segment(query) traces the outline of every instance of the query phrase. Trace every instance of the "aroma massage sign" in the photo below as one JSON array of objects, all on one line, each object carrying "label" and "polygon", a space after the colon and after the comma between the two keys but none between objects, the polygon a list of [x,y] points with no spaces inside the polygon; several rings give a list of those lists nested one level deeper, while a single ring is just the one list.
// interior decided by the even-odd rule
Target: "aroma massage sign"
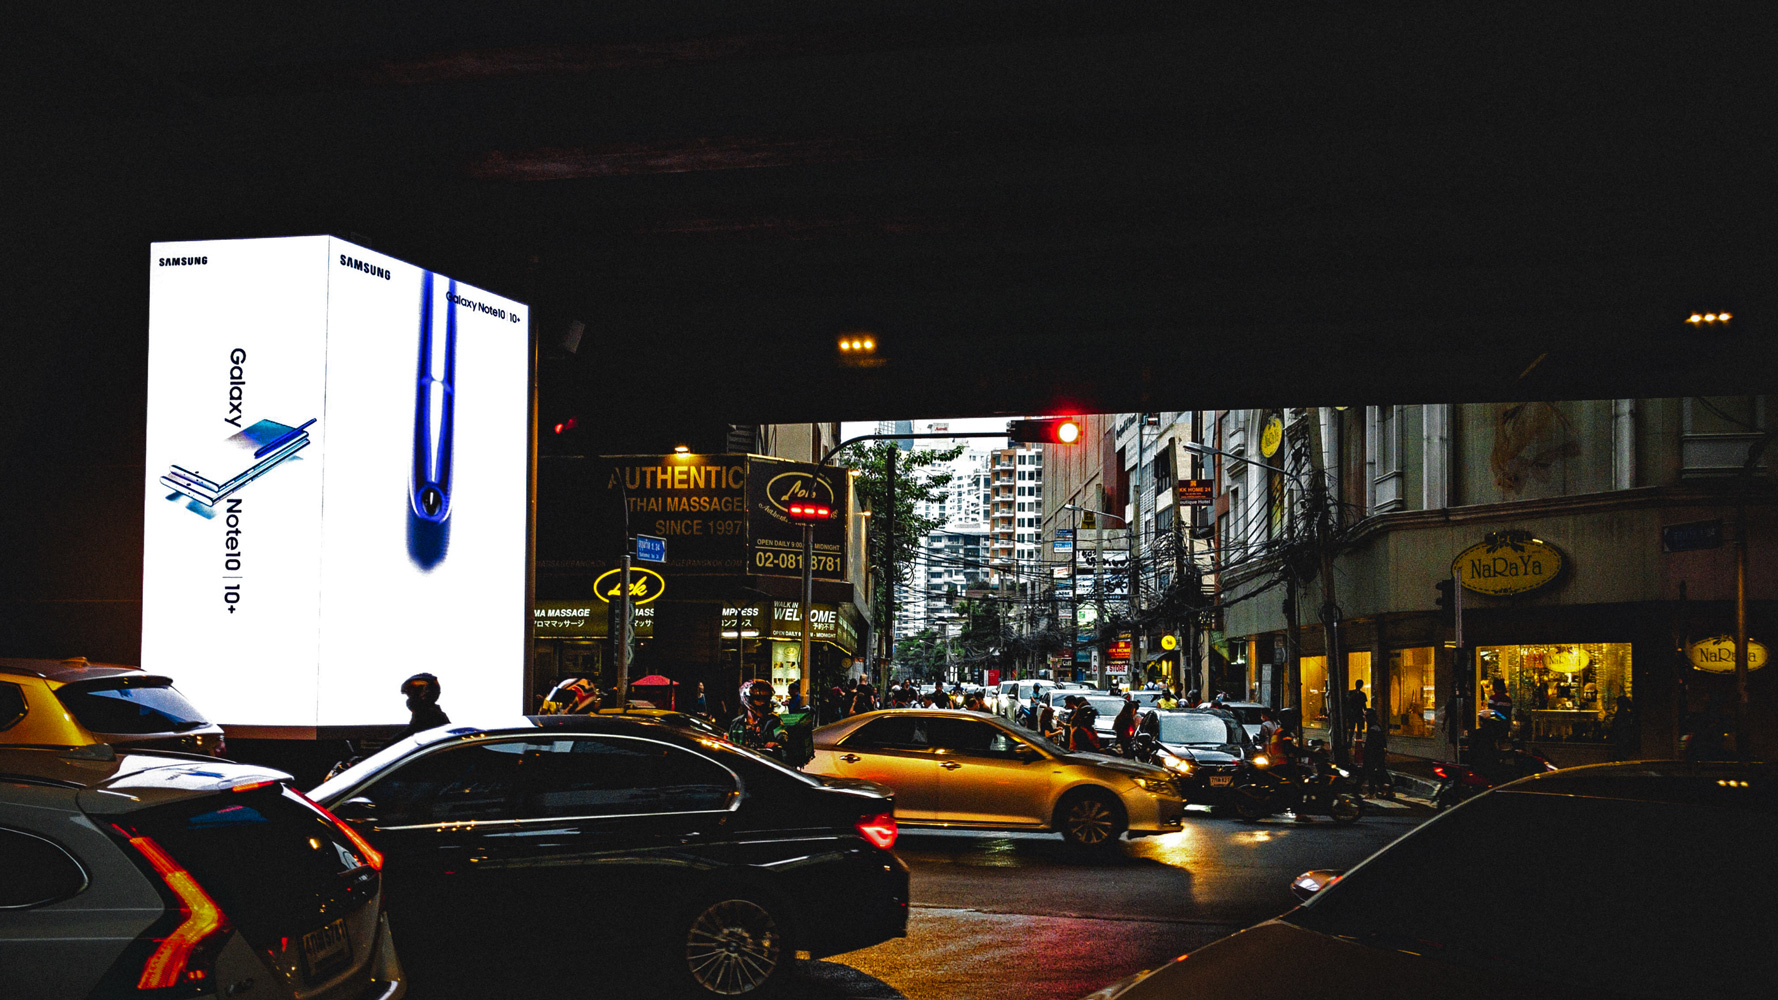
[{"label": "aroma massage sign", "polygon": [[1492,596],[1513,596],[1540,590],[1554,583],[1564,570],[1566,561],[1561,551],[1549,543],[1533,536],[1528,531],[1509,531],[1488,532],[1483,541],[1462,551],[1452,562],[1452,574],[1461,578],[1465,589]]}]

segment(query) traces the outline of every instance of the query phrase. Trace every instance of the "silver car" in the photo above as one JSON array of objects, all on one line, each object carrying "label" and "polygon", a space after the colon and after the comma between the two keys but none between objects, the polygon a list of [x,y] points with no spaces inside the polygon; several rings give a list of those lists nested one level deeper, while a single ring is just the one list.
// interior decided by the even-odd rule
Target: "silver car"
[{"label": "silver car", "polygon": [[815,756],[803,769],[810,774],[875,781],[895,789],[895,819],[906,826],[1057,831],[1070,841],[1085,847],[1110,843],[1127,831],[1134,837],[1181,830],[1184,806],[1171,774],[1162,768],[1098,754],[1071,753],[1031,732],[988,714],[953,710],[901,709],[861,714],[815,730]]},{"label": "silver car", "polygon": [[355,833],[289,787],[290,776],[262,768],[181,756],[116,752],[107,745],[73,748],[0,748],[0,997],[69,1000],[98,996],[261,997],[271,1000],[397,1000],[407,988],[382,907],[381,855]]}]

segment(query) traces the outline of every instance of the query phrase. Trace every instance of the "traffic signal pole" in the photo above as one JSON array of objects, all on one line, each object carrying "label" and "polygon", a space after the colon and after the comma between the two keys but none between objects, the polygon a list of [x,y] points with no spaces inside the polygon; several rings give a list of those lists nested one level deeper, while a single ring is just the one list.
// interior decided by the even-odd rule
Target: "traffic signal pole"
[{"label": "traffic signal pole", "polygon": [[799,685],[805,710],[810,704],[811,646],[811,620],[813,607],[812,594],[812,569],[813,525],[806,523],[802,525],[802,559],[804,568],[802,589],[800,674]]}]

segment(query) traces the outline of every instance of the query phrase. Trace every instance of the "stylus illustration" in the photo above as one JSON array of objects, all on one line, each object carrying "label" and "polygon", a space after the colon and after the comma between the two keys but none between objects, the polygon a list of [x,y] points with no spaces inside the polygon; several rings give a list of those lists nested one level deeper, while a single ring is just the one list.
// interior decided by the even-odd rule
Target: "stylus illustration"
[{"label": "stylus illustration", "polygon": [[[451,511],[451,500],[455,367],[455,281],[449,281],[448,294],[441,309],[433,294],[434,275],[428,271],[423,276],[412,471],[410,483],[410,507],[417,518],[437,524],[445,523]],[[442,330],[435,316],[442,311]]]}]

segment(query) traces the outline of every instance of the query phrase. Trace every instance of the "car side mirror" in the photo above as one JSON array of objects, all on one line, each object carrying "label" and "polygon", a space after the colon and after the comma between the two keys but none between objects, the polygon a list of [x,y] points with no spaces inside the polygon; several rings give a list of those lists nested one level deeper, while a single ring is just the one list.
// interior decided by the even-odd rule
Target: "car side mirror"
[{"label": "car side mirror", "polygon": [[1322,890],[1336,882],[1343,876],[1343,870],[1311,870],[1300,875],[1291,883],[1290,888],[1299,901],[1307,901]]},{"label": "car side mirror", "polygon": [[1041,758],[1041,754],[1033,747],[1027,744],[1016,744],[1013,750],[1013,755],[1023,763],[1029,763]]},{"label": "car side mirror", "polygon": [[369,798],[359,796],[345,800],[334,807],[331,811],[342,820],[355,823],[375,823],[377,805]]}]

